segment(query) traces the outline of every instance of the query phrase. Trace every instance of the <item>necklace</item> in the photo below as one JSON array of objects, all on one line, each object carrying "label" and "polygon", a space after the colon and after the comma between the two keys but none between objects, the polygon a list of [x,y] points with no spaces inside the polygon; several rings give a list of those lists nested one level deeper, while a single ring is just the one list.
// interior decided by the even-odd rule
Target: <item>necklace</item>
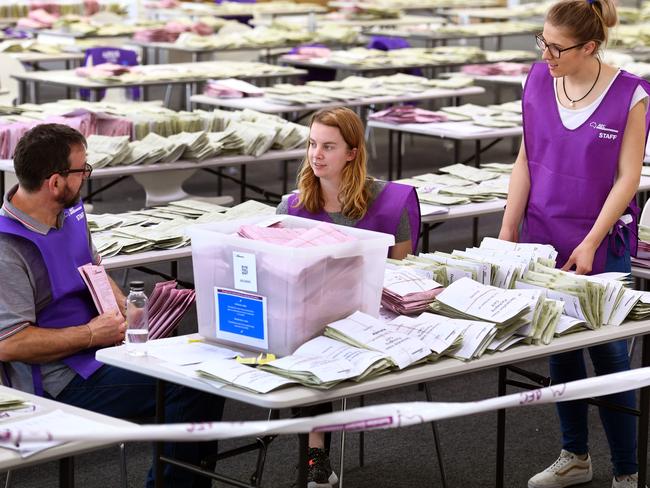
[{"label": "necklace", "polygon": [[600,59],[596,58],[598,65],[598,71],[597,76],[593,84],[586,94],[580,98],[575,100],[571,99],[568,95],[565,86],[565,77],[562,77],[562,86],[565,97],[570,101],[572,109],[575,105],[575,103],[579,102],[586,98],[592,91],[598,82],[601,71],[601,64]]}]

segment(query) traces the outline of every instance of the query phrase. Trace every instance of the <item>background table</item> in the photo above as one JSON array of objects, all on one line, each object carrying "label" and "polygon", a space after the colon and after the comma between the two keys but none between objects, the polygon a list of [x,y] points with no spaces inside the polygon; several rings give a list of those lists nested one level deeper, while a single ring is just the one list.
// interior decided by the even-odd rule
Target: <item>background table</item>
[{"label": "background table", "polygon": [[[349,64],[332,63],[319,61],[317,59],[311,60],[293,59],[286,56],[279,57],[279,63],[304,69],[324,69],[336,71],[338,76],[343,74],[361,76],[369,76],[381,72],[398,72],[416,69],[422,69],[427,71],[426,77],[435,78],[439,72],[461,67],[467,64],[493,64],[495,61],[481,61],[475,62],[471,61],[459,63],[442,63],[426,62],[413,65],[402,65],[398,64],[377,66],[364,66]],[[531,58],[523,59],[512,59],[511,62],[532,62]]]},{"label": "background table", "polygon": [[412,101],[430,100],[444,98],[452,98],[456,102],[459,97],[482,94],[486,91],[480,87],[471,86],[459,89],[447,89],[435,88],[421,92],[396,96],[373,96],[356,99],[304,104],[284,104],[275,102],[264,97],[220,98],[204,95],[192,95],[189,100],[196,105],[210,105],[235,109],[250,109],[266,113],[275,114],[312,112],[322,108],[343,106],[352,107],[401,103]]},{"label": "background table", "polygon": [[[19,103],[24,103],[28,101],[39,104],[39,88],[41,84],[46,84],[79,90],[84,89],[90,90],[90,101],[99,101],[99,91],[112,88],[164,86],[181,85],[185,86],[185,106],[189,110],[189,98],[195,90],[194,85],[215,77],[211,75],[207,75],[180,79],[161,79],[142,81],[117,81],[105,82],[93,81],[76,75],[73,70],[55,70],[44,72],[31,72],[19,73],[11,75],[19,81]],[[286,73],[276,74],[263,74],[238,77],[241,79],[255,81],[285,80],[307,74],[304,70],[296,69]],[[175,69],[182,69],[184,63],[168,65],[157,65],[156,68],[164,68],[171,65]],[[29,88],[29,101],[26,93]],[[143,99],[148,100],[146,92]],[[191,66],[198,63],[190,63]]]},{"label": "background table", "polygon": [[[174,162],[145,165],[105,167],[94,170],[90,179],[113,177],[118,181],[111,182],[106,186],[112,186],[128,176],[133,176],[137,182],[143,186],[147,195],[146,200],[147,205],[164,203],[190,197],[182,188],[182,183],[198,170],[203,169],[207,170],[230,166],[241,166],[240,197],[242,203],[246,198],[246,166],[251,165],[266,164],[271,162],[295,160],[304,157],[305,151],[304,147],[286,151],[272,150],[265,153],[259,157],[243,155],[219,156],[198,162],[185,160],[181,160]],[[4,186],[5,172],[15,173],[12,160],[0,160],[0,168],[1,174],[0,189],[4,195],[5,190]],[[94,191],[93,194],[103,191],[105,187]],[[220,188],[216,190],[221,193]]]}]

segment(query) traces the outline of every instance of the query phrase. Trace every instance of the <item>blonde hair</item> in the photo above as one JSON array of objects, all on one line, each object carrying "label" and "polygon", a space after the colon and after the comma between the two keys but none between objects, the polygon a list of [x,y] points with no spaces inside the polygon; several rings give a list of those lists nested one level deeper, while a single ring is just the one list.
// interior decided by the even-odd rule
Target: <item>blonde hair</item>
[{"label": "blonde hair", "polygon": [[[366,213],[371,196],[371,192],[367,172],[367,156],[365,144],[363,123],[355,112],[344,107],[321,109],[313,115],[310,124],[310,129],[316,122],[324,125],[338,128],[349,150],[356,149],[356,153],[353,159],[346,164],[342,170],[338,199],[341,206],[341,212],[345,217],[357,220],[363,217]],[[315,176],[308,157],[307,152],[298,174],[298,182],[299,196],[296,206],[301,206],[312,213],[320,212],[324,206],[324,200],[321,190],[319,178]]]},{"label": "blonde hair", "polygon": [[575,38],[578,43],[593,41],[597,43],[596,51],[607,44],[609,28],[615,26],[618,19],[615,5],[612,0],[563,0],[553,5],[546,14],[546,21],[557,27],[566,29],[571,37]]}]

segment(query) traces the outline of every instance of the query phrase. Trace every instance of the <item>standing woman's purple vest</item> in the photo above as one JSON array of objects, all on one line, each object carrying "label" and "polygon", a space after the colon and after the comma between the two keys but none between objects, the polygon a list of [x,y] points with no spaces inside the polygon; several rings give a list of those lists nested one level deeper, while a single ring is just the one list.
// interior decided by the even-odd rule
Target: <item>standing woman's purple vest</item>
[{"label": "standing woman's purple vest", "polygon": [[[406,210],[409,219],[411,235],[412,251],[416,252],[418,241],[420,225],[420,214],[419,201],[414,187],[391,182],[387,182],[365,214],[354,226],[363,229],[386,233],[394,236],[397,232],[403,211]],[[332,223],[330,216],[323,210],[317,213],[311,213],[303,207],[297,207],[298,195],[292,194],[288,200],[288,213],[292,215]]]},{"label": "standing woman's purple vest", "polygon": [[[528,76],[523,93],[523,113],[524,139],[531,185],[520,241],[552,244],[558,251],[557,266],[563,266],[573,251],[582,241],[592,228],[616,179],[620,151],[630,105],[635,88],[640,84],[650,93],[650,84],[622,70],[616,78],[594,113],[581,125],[574,130],[565,128],[560,117],[553,85],[554,81],[545,63],[535,63]],[[604,272],[608,246],[615,250],[614,238],[620,231],[620,222],[617,222],[615,232],[605,238],[596,252],[591,273]],[[636,255],[637,239],[636,225],[638,208],[634,197],[625,213],[633,215],[632,230],[629,234],[632,255]],[[649,119],[646,114],[646,138]]]},{"label": "standing woman's purple vest", "polygon": [[[88,239],[86,219],[82,202],[64,211],[66,215],[61,229],[51,229],[45,236],[25,228],[20,222],[0,215],[0,232],[14,235],[27,239],[36,245],[42,256],[48,272],[52,296],[49,304],[36,315],[36,325],[45,328],[61,328],[86,324],[97,314],[92,298],[77,268],[92,261],[90,246]],[[95,349],[81,351],[63,359],[62,362],[86,379],[102,365],[94,359]],[[35,393],[39,395],[43,394],[41,371],[39,365],[32,365],[32,371]]]}]

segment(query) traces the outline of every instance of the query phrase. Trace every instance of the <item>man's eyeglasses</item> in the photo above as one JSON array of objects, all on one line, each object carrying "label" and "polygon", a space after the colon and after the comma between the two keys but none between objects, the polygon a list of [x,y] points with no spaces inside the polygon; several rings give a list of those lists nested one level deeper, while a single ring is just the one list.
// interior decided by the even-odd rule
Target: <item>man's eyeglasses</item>
[{"label": "man's eyeglasses", "polygon": [[88,178],[92,175],[93,167],[89,164],[85,162],[84,168],[78,169],[70,169],[58,171],[51,174],[44,179],[48,179],[55,174],[58,174],[62,176],[67,176],[73,173],[83,173],[83,178]]},{"label": "man's eyeglasses", "polygon": [[542,36],[541,34],[535,35],[536,44],[539,50],[543,52],[547,49],[549,50],[549,54],[554,58],[559,58],[563,52],[584,46],[589,41],[581,43],[565,48],[560,48],[553,44],[548,44]]}]

